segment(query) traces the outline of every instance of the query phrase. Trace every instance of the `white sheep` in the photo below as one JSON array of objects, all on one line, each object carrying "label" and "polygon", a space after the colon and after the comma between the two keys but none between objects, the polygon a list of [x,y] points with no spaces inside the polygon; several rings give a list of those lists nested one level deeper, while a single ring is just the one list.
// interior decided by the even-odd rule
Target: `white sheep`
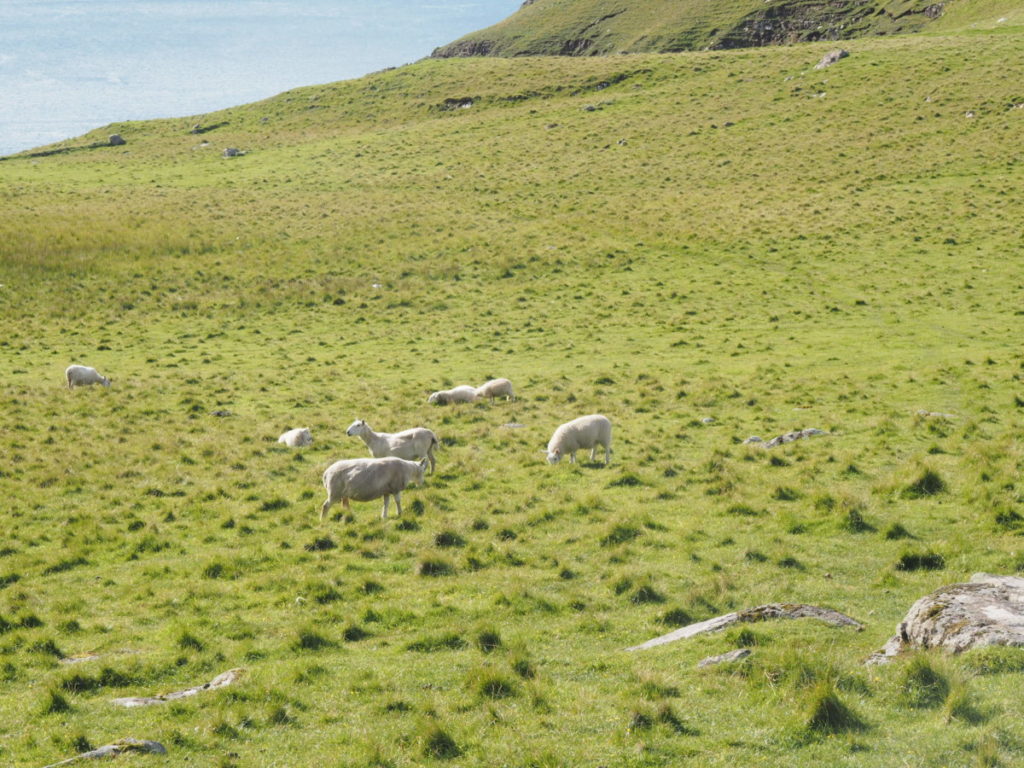
[{"label": "white sheep", "polygon": [[307,428],[296,428],[287,431],[278,438],[277,442],[292,447],[301,447],[311,445],[313,441],[311,431]]},{"label": "white sheep", "polygon": [[376,433],[364,420],[358,419],[345,431],[348,436],[359,436],[370,450],[372,456],[377,458],[393,456],[409,460],[417,460],[425,458],[429,461],[430,473],[434,473],[435,461],[432,449],[439,444],[436,434],[427,428],[419,427],[408,429],[398,433]]},{"label": "white sheep", "polygon": [[571,464],[575,462],[575,452],[581,449],[591,449],[590,459],[594,462],[597,445],[603,445],[605,453],[604,465],[609,464],[611,453],[611,421],[603,415],[595,414],[580,417],[559,426],[555,431],[547,446],[547,461],[551,464],[557,464],[564,454],[569,454]]},{"label": "white sheep", "polygon": [[470,403],[475,401],[477,396],[476,392],[476,388],[469,385],[461,385],[449,390],[444,390],[433,392],[428,398],[427,402],[433,404],[445,405],[455,403]]},{"label": "white sheep", "polygon": [[111,383],[110,379],[103,376],[94,368],[77,364],[73,364],[66,369],[65,374],[68,388],[71,389],[77,386],[84,386],[96,384],[101,384],[105,387],[110,387]]},{"label": "white sheep", "polygon": [[491,380],[476,388],[475,393],[476,399],[487,397],[492,403],[496,397],[504,397],[509,400],[515,401],[511,380],[505,378],[499,378]]},{"label": "white sheep", "polygon": [[425,458],[417,463],[396,457],[366,458],[340,460],[328,467],[323,476],[323,483],[328,495],[321,508],[320,517],[321,522],[332,505],[340,500],[345,510],[350,508],[349,501],[367,501],[384,497],[382,519],[387,519],[390,496],[394,497],[399,517],[401,513],[400,494],[411,483],[419,486],[423,484],[424,473],[428,462]]}]

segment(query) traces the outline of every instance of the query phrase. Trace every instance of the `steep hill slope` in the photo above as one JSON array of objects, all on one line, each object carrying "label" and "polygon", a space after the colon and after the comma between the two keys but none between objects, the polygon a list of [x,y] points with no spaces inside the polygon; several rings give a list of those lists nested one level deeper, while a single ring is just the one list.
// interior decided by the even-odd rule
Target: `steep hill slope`
[{"label": "steep hill slope", "polygon": [[[1006,64],[1020,60],[1020,29],[955,36],[870,38],[847,45],[852,54],[823,72],[812,69],[831,43],[623,57],[434,60],[186,119],[123,123],[0,163],[0,500],[0,758],[15,768],[37,768],[128,735],[162,742],[169,756],[124,756],[125,765],[252,767],[704,766],[777,768],[1019,765],[1024,749],[1019,649],[946,659],[935,652],[869,670],[860,662],[884,643],[916,597],[976,572],[1024,572],[1024,354],[1020,345],[1024,92]],[[380,502],[360,502],[320,523],[321,473],[334,460],[367,454],[344,430],[356,417],[388,432],[423,424],[439,433],[438,472],[403,494],[403,518],[380,521]],[[863,632],[807,620],[757,624],[632,654],[624,649],[686,623],[769,602],[822,604],[862,621]],[[613,463],[545,464],[542,451],[556,424],[595,411],[614,420]],[[447,408],[427,405],[427,390],[508,375],[520,399]],[[178,691],[243,667],[238,684],[149,707],[123,710],[111,699]],[[61,376],[69,362],[93,365],[114,379],[112,388],[67,391]],[[829,434],[768,449],[743,442],[807,427]],[[737,665],[697,669],[700,660],[744,645],[754,654]],[[275,443],[283,430],[309,426],[315,443],[297,452]]]},{"label": "steep hill slope", "polygon": [[915,32],[925,29],[952,8],[956,8],[961,21],[995,20],[1021,8],[1020,0],[1003,0],[993,3],[982,0],[752,0],[631,0],[529,0],[514,14],[498,24],[470,34],[435,50],[432,56],[606,55],[616,53],[657,52],[735,48],[819,40],[837,40]]}]

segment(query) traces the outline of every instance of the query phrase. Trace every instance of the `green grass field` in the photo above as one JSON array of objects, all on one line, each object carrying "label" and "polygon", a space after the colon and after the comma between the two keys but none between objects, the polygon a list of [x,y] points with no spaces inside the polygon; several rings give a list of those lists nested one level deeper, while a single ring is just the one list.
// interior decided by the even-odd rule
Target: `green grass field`
[{"label": "green grass field", "polygon": [[[830,45],[589,59],[435,60],[207,115],[118,125],[0,163],[0,414],[0,521],[0,764],[39,767],[127,736],[161,741],[169,755],[120,757],[119,765],[313,766],[679,766],[1011,766],[1024,754],[1019,653],[919,656],[884,667],[863,667],[917,597],[976,572],[1023,571],[1021,470],[1024,463],[1021,239],[1023,88],[1013,73],[1024,32],[1004,24],[996,32],[851,41],[851,56],[823,72],[812,68]],[[405,517],[381,522],[378,501],[318,524],[324,468],[367,451],[343,431],[357,417],[386,432],[423,424],[442,436],[437,473],[403,495]],[[860,633],[807,620],[759,624],[632,654],[624,649],[689,622],[772,601],[827,605],[866,624]],[[613,464],[546,465],[541,451],[558,423],[597,411],[615,423]],[[495,376],[513,379],[518,401],[442,408],[427,405],[428,391]],[[110,699],[186,689],[233,667],[246,670],[237,685],[146,709],[118,709]],[[66,390],[62,370],[77,361],[112,376],[113,387]],[[741,442],[808,426],[830,434],[767,450]],[[742,645],[755,651],[743,664],[698,671],[696,661]],[[313,429],[313,447],[286,450],[275,438],[297,425]],[[87,148],[118,131],[127,146]]]}]

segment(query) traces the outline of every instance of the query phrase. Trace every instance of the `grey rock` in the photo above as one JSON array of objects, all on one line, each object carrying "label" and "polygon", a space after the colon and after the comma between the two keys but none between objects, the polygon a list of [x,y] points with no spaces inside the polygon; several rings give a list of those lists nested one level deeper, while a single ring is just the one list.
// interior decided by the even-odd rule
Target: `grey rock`
[{"label": "grey rock", "polygon": [[113,134],[109,136],[108,142],[110,146],[121,146],[126,144],[125,139],[119,134]]},{"label": "grey rock", "polygon": [[813,428],[806,429],[783,434],[768,441],[764,444],[766,448],[770,448],[797,440],[819,435],[829,434],[822,430]]},{"label": "grey rock", "polygon": [[752,654],[752,650],[745,648],[741,648],[726,653],[705,658],[697,663],[697,668],[704,668],[715,665],[737,661],[747,658]]},{"label": "grey rock", "polygon": [[630,651],[643,650],[701,634],[720,631],[738,623],[749,623],[775,619],[817,618],[835,626],[850,626],[859,630],[864,627],[855,620],[835,610],[804,604],[771,603],[727,614],[686,626],[638,645],[625,649]]},{"label": "grey rock", "polygon": [[238,149],[233,147],[229,147],[223,150],[222,157],[227,158],[236,157],[244,155],[245,153]]},{"label": "grey rock", "polygon": [[209,682],[204,684],[179,691],[147,697],[130,697],[113,699],[110,703],[127,708],[133,708],[155,704],[159,704],[178,699],[192,696],[199,693],[228,686],[239,680],[245,671],[240,668],[235,668],[222,673]]},{"label": "grey rock", "polygon": [[756,444],[765,442],[761,437],[754,435],[756,436],[751,436],[744,440],[742,444]]},{"label": "grey rock", "polygon": [[113,744],[105,745],[62,761],[44,767],[47,768],[56,768],[60,766],[67,765],[80,760],[110,758],[129,753],[167,754],[166,748],[158,742],[149,740],[142,740],[129,737],[121,739]]},{"label": "grey rock", "polygon": [[841,49],[836,49],[829,52],[815,65],[814,69],[818,70],[826,68],[842,59],[847,57],[850,55],[848,51]]},{"label": "grey rock", "polygon": [[705,417],[701,419],[701,423],[706,424],[711,424],[715,422],[715,418],[713,417]]},{"label": "grey rock", "polygon": [[972,576],[970,582],[947,585],[916,601],[898,626],[896,634],[882,648],[867,660],[867,664],[884,664],[901,652],[911,649],[942,648],[955,654],[974,648],[995,645],[1024,647],[1024,578],[980,573]]}]

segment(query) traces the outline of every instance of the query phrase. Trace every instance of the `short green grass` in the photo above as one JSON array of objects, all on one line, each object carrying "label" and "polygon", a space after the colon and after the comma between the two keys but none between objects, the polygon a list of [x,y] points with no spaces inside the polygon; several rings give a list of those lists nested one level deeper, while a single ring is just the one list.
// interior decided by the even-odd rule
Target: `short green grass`
[{"label": "short green grass", "polygon": [[[409,766],[446,765],[1012,765],[1021,752],[1019,659],[992,653],[863,667],[919,595],[978,571],[1021,571],[1022,380],[1020,247],[1023,93],[1005,68],[1020,52],[1019,33],[858,41],[850,57],[822,73],[810,69],[828,46],[600,59],[432,61],[204,116],[111,126],[81,139],[0,162],[1,545],[0,550],[0,758],[10,766],[41,766],[128,735],[162,741],[172,764]],[[318,523],[323,468],[366,448],[343,430],[357,417],[384,431],[425,424],[442,436],[437,472],[404,496],[405,517],[381,522],[377,501]],[[865,623],[862,633],[805,620],[764,624],[632,654],[622,650],[685,623],[776,600],[831,606]],[[555,425],[598,410],[615,422],[613,464],[546,465],[541,452]],[[508,375],[520,396],[516,402],[431,408],[428,390]],[[237,685],[153,708],[120,710],[109,699],[181,690],[237,666],[247,670]],[[114,379],[112,389],[65,390],[62,369],[72,361],[94,365]],[[807,427],[830,433],[768,450],[742,441]],[[744,644],[755,650],[743,663],[698,671],[695,662]],[[908,701],[909,681],[931,676],[946,687],[924,707]],[[295,425],[313,429],[312,448],[285,450],[275,437]],[[126,147],[78,150],[118,130]],[[189,135],[196,121],[219,128]],[[226,145],[248,154],[221,159]]]}]

